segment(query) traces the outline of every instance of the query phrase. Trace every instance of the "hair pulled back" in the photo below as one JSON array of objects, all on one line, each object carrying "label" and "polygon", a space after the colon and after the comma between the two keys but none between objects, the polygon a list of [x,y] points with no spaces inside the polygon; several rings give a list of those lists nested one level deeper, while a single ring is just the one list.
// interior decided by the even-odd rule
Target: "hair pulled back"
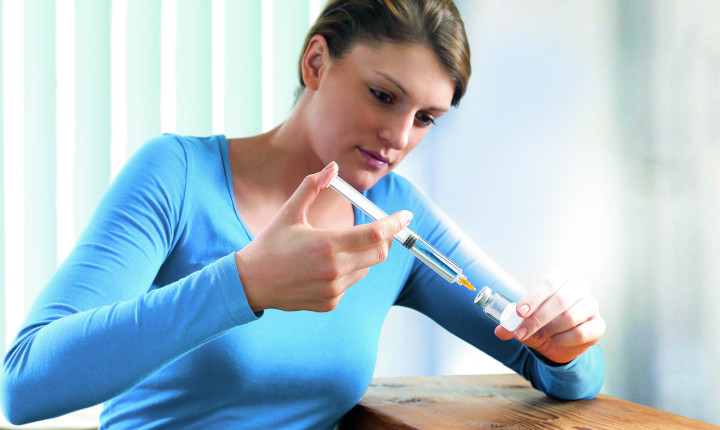
[{"label": "hair pulled back", "polygon": [[[330,57],[334,60],[340,60],[358,43],[376,46],[386,43],[407,44],[419,44],[427,47],[433,51],[449,73],[455,85],[452,103],[456,107],[466,90],[471,71],[470,52],[463,22],[455,5],[451,0],[330,0],[309,32],[303,46],[303,53],[307,49],[310,39],[317,34],[324,36],[328,44]],[[305,87],[300,69],[300,92]]]}]

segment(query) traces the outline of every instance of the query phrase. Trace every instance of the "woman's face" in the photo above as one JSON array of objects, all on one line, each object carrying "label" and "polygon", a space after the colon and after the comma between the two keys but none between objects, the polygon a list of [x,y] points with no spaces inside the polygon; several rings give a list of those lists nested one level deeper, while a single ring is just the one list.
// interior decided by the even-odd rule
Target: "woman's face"
[{"label": "woman's face", "polygon": [[340,176],[359,190],[366,190],[399,164],[409,152],[416,147],[436,120],[449,110],[454,91],[454,82],[431,50],[419,45],[384,44],[379,47],[358,44],[340,61],[330,61],[320,75],[310,108],[310,140],[314,150],[324,165],[334,160],[338,163]]}]

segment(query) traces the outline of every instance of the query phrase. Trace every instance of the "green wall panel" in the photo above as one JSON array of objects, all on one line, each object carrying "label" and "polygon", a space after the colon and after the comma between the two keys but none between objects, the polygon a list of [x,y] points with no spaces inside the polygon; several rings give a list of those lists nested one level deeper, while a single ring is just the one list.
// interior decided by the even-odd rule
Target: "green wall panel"
[{"label": "green wall panel", "polygon": [[300,55],[305,36],[309,28],[309,2],[293,0],[274,0],[273,11],[273,127],[286,119],[292,108],[295,93],[299,85],[297,68]]},{"label": "green wall panel", "polygon": [[160,84],[161,34],[161,0],[128,0],[127,7],[127,156],[131,156],[143,143],[161,133],[161,88]]},{"label": "green wall panel", "polygon": [[24,189],[24,263],[25,281],[24,290],[26,310],[54,272],[57,264],[56,189],[56,136],[55,9],[54,2],[43,0],[27,0],[24,5],[24,37],[25,41],[24,58],[24,123],[25,148]]},{"label": "green wall panel", "polygon": [[261,49],[262,43],[261,36],[262,6],[260,0],[227,0],[225,8],[225,29],[226,33],[225,44],[225,133],[232,138],[257,134],[262,131],[262,53]]},{"label": "green wall panel", "polygon": [[[6,331],[5,290],[5,241],[4,224],[5,220],[4,189],[4,96],[3,84],[4,86],[3,63],[3,38],[2,31],[0,31],[0,351],[4,352],[6,341],[5,335]],[[3,15],[3,1],[0,0],[0,23],[2,23]]]},{"label": "green wall panel", "polygon": [[111,126],[110,81],[110,15],[111,5],[109,0],[75,0],[75,71],[76,135],[74,165],[74,203],[75,231],[78,236],[85,227],[110,180],[110,130]]},{"label": "green wall panel", "polygon": [[212,133],[211,36],[211,2],[204,0],[178,0],[177,7],[177,44],[176,67],[177,103],[176,132],[180,134],[197,135],[206,135]]}]

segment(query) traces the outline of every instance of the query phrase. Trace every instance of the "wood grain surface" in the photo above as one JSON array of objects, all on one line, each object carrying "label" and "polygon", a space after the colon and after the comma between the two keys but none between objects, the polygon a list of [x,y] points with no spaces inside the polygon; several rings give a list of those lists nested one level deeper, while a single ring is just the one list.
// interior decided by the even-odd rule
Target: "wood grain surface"
[{"label": "wood grain surface", "polygon": [[533,388],[518,374],[498,375],[444,376],[393,378],[376,378],[359,404],[343,418],[338,430],[415,429],[475,429],[494,428],[517,429],[571,429],[575,430],[596,429],[718,429],[719,427],[602,394],[591,400],[561,401],[551,399]]}]

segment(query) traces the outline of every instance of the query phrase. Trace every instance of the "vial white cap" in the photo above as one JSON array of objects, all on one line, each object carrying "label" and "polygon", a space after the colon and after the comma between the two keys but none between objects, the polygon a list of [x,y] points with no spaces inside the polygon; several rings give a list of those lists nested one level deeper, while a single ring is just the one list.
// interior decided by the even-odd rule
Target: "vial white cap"
[{"label": "vial white cap", "polygon": [[515,331],[524,319],[517,315],[516,304],[512,303],[505,308],[502,313],[500,317],[500,324],[505,328],[510,331]]}]

